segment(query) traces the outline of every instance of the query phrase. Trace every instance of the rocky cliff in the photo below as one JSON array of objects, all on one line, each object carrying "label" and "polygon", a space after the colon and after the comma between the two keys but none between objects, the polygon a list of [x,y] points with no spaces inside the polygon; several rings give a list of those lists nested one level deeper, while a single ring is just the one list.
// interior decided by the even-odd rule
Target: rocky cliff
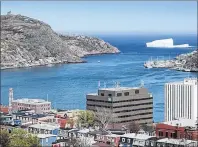
[{"label": "rocky cliff", "polygon": [[115,53],[119,53],[119,50],[115,47],[114,47],[107,43],[102,40],[95,38],[83,36],[68,36],[60,35],[53,31],[49,25],[41,21],[35,19],[20,15],[14,15],[10,14],[8,15],[1,15],[1,69],[9,68],[26,67],[52,64],[63,63],[78,63],[84,61],[80,58],[86,55],[95,54]]}]

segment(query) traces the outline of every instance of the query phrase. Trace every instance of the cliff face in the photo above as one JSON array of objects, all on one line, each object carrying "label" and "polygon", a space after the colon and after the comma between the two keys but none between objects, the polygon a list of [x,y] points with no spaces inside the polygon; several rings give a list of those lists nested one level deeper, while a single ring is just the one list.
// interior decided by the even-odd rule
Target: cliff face
[{"label": "cliff face", "polygon": [[84,62],[80,57],[91,54],[115,53],[119,53],[118,49],[105,42],[102,40],[94,38],[83,36],[66,36],[60,35],[53,31],[49,25],[41,21],[24,16],[18,15],[2,15],[1,18],[1,69],[9,68],[22,67],[26,67],[42,65],[62,63],[73,63]]}]

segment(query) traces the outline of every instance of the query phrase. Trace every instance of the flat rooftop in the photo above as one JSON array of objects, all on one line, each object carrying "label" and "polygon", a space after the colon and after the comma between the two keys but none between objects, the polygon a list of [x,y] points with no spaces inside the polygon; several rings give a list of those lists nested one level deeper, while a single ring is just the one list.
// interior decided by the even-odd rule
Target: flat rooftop
[{"label": "flat rooftop", "polygon": [[157,142],[173,144],[178,145],[186,145],[191,143],[195,143],[197,145],[198,142],[197,141],[189,140],[181,139],[177,139],[163,138],[164,139],[159,139]]},{"label": "flat rooftop", "polygon": [[198,79],[196,78],[186,78],[182,81],[179,81],[167,83],[165,84],[181,84],[184,85],[182,84],[191,85],[197,85]]},{"label": "flat rooftop", "polygon": [[34,124],[28,127],[40,129],[51,130],[57,129],[60,127],[58,125],[46,124]]},{"label": "flat rooftop", "polygon": [[49,104],[52,102],[49,102],[43,99],[33,99],[25,98],[21,98],[23,99],[18,99],[11,101],[14,102],[22,103],[29,104],[43,104],[41,103],[45,104],[48,103]]},{"label": "flat rooftop", "polygon": [[127,90],[140,89],[140,87],[112,87],[110,88],[99,88],[99,90],[103,90],[112,91],[118,91]]},{"label": "flat rooftop", "polygon": [[36,136],[39,138],[43,138],[56,137],[58,135],[48,134],[37,134]]},{"label": "flat rooftop", "polygon": [[180,119],[165,122],[162,122],[165,124],[175,126],[179,125],[179,127],[187,127],[188,126],[192,127],[196,127],[196,121],[191,119],[182,118],[178,118]]},{"label": "flat rooftop", "polygon": [[156,136],[151,136],[144,134],[143,134],[129,133],[128,134],[120,135],[120,137],[124,137],[138,139],[144,139],[144,140],[155,137]]}]

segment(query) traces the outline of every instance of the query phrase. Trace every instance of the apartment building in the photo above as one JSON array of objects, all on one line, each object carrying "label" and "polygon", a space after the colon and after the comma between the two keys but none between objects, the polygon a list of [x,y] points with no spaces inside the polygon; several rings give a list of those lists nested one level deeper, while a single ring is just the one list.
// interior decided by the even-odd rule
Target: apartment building
[{"label": "apartment building", "polygon": [[197,120],[198,114],[198,106],[197,83],[197,79],[195,78],[187,78],[182,81],[178,82],[166,83],[165,86],[165,121],[171,121],[176,119],[183,118],[195,120]]},{"label": "apartment building", "polygon": [[123,124],[129,123],[133,121],[140,124],[147,123],[149,124],[153,122],[153,99],[152,94],[150,94],[146,88],[142,87],[116,87],[114,88],[100,88],[98,89],[98,93],[91,94],[87,94],[86,99],[87,110],[97,111],[97,107],[101,108],[105,108],[111,111],[114,117],[113,121],[116,123],[125,123]]},{"label": "apartment building", "polygon": [[51,109],[51,102],[46,101],[42,99],[34,99],[22,98],[24,99],[19,99],[13,100],[11,101],[12,111],[15,112],[21,110],[34,110],[36,114],[41,114],[49,112]]}]

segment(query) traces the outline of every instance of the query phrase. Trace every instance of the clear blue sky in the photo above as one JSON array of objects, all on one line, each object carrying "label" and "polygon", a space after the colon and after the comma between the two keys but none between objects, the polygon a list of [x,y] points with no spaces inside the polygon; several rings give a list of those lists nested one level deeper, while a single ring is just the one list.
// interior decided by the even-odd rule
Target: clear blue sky
[{"label": "clear blue sky", "polygon": [[123,2],[119,1],[112,1],[104,2],[106,1],[91,2],[87,1],[85,2],[73,1],[75,2],[61,1],[56,2],[52,1],[29,1],[13,2],[2,2],[1,8],[1,14],[5,14],[11,10],[13,14],[20,14],[39,19],[51,25],[52,28],[56,31],[62,32],[81,33],[127,33],[131,32],[133,33],[137,32],[146,33],[184,33],[197,34],[197,6],[196,2],[173,2],[169,1],[165,2],[143,2],[127,1]]}]

